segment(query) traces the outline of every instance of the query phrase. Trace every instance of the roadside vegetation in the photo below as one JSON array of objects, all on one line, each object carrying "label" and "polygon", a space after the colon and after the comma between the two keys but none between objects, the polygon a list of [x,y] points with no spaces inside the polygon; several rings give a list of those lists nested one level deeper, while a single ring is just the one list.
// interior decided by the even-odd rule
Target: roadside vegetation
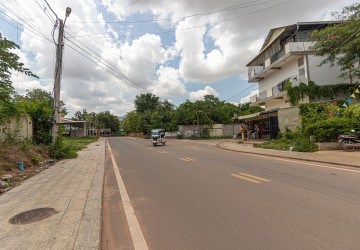
[{"label": "roadside vegetation", "polygon": [[[142,133],[147,136],[151,130],[157,128],[164,128],[166,131],[173,132],[177,131],[179,125],[198,125],[202,128],[199,135],[196,137],[205,138],[209,138],[209,131],[214,124],[233,124],[234,113],[238,116],[247,115],[265,110],[262,107],[250,106],[250,103],[237,105],[220,100],[212,95],[205,96],[203,100],[192,102],[188,100],[176,107],[167,100],[160,100],[160,98],[150,93],[136,96],[135,105],[135,110],[129,112],[125,118],[121,123],[121,127],[126,134],[133,133]],[[181,139],[183,135],[179,135],[178,138]]]}]

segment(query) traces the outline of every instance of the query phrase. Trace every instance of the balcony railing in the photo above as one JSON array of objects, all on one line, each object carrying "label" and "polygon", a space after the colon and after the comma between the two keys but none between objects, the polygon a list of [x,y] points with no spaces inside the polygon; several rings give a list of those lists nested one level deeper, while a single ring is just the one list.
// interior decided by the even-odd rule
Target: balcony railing
[{"label": "balcony railing", "polygon": [[272,56],[270,58],[270,64],[274,63],[276,61],[280,58],[285,55],[285,50],[283,50],[285,49],[281,50],[277,52]]},{"label": "balcony railing", "polygon": [[296,52],[304,52],[311,51],[311,49],[310,48],[313,43],[311,42],[290,42],[285,45],[285,53],[289,53],[291,52],[295,53]]},{"label": "balcony railing", "polygon": [[250,66],[248,69],[248,75],[249,79],[261,72],[264,68],[263,66]]},{"label": "balcony railing", "polygon": [[250,102],[253,103],[257,103],[262,102],[284,95],[285,91],[285,81],[283,81],[270,89],[263,91],[256,95],[250,97]]},{"label": "balcony railing", "polygon": [[264,62],[265,67],[263,66],[250,66],[248,69],[248,75],[249,79],[250,79],[257,75],[266,69],[272,64],[284,56],[290,53],[303,53],[310,52],[311,50],[312,42],[287,42],[289,43],[285,44],[283,49],[277,52],[269,58],[267,58]]}]

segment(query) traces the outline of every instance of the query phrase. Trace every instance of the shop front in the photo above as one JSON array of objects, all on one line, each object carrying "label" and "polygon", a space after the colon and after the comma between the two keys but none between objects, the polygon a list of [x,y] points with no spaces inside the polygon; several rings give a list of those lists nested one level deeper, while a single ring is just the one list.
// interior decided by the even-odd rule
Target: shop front
[{"label": "shop front", "polygon": [[239,120],[244,122],[246,131],[246,138],[249,140],[269,140],[277,138],[279,131],[278,119],[278,115],[277,110],[270,110],[268,111],[264,111],[248,115],[238,117]]}]

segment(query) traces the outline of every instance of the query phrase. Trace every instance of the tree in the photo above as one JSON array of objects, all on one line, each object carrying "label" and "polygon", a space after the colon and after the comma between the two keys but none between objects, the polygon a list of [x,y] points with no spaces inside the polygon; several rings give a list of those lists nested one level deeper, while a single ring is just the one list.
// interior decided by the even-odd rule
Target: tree
[{"label": "tree", "polygon": [[118,132],[119,130],[119,121],[117,117],[113,115],[108,111],[104,111],[106,112],[101,112],[97,114],[97,126],[100,128],[110,128],[111,130],[111,132]]},{"label": "tree", "polygon": [[141,94],[140,96],[136,96],[135,105],[136,110],[138,113],[142,113],[151,112],[157,109],[160,104],[159,97],[156,96],[150,93],[145,93],[147,94]]},{"label": "tree", "polygon": [[360,43],[360,4],[355,4],[350,6],[344,7],[341,13],[335,12],[331,14],[338,23],[327,27],[323,29],[313,31],[311,35],[312,40],[315,42],[313,48],[318,56],[324,56],[325,58],[320,65],[327,63],[333,66],[336,65],[340,66],[342,72],[341,77],[347,78],[351,84],[355,76],[360,77],[360,71],[359,67],[360,59],[360,49],[359,51]]},{"label": "tree", "polygon": [[8,117],[17,112],[14,100],[15,91],[12,85],[11,78],[11,70],[13,70],[26,74],[26,75],[39,78],[31,72],[28,68],[25,68],[23,63],[19,62],[20,57],[10,51],[14,49],[19,49],[19,46],[15,43],[3,37],[0,32],[0,123],[2,118]]},{"label": "tree", "polygon": [[33,141],[38,144],[47,144],[51,143],[51,132],[53,108],[52,107],[53,99],[50,93],[45,91],[41,89],[34,89],[30,91],[28,89],[25,96],[17,96],[16,100],[18,104],[18,108],[20,112],[28,113],[32,120],[34,133],[33,137]]},{"label": "tree", "polygon": [[136,111],[132,111],[128,113],[124,119],[121,123],[121,126],[123,130],[124,130],[126,134],[133,133],[137,133],[141,132],[141,119],[139,113],[137,113]]},{"label": "tree", "polygon": [[247,115],[259,112],[264,111],[264,108],[263,108],[259,106],[251,106],[250,103],[246,103],[244,104],[239,104],[239,111],[238,115],[241,116]]}]

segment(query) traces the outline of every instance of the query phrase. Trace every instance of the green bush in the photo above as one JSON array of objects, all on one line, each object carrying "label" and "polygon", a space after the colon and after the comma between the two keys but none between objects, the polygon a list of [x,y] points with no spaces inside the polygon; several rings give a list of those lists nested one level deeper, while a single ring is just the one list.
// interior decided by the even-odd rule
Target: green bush
[{"label": "green bush", "polygon": [[318,151],[318,149],[317,145],[313,142],[306,138],[304,138],[297,140],[293,149],[293,151],[300,152],[314,152]]},{"label": "green bush", "polygon": [[318,150],[317,146],[314,142],[310,141],[309,137],[305,134],[300,131],[300,130],[294,132],[290,131],[292,130],[286,129],[286,133],[280,134],[278,139],[263,143],[259,144],[255,144],[254,147],[269,149],[284,150],[288,151],[291,147],[293,151],[302,152],[314,152]]},{"label": "green bush", "polygon": [[38,154],[35,153],[30,155],[30,159],[33,164],[37,164],[38,163],[42,160],[43,160],[42,156]]},{"label": "green bush", "polygon": [[179,133],[176,135],[177,140],[178,139],[183,139],[184,138],[183,134]]},{"label": "green bush", "polygon": [[73,154],[70,146],[67,146],[64,144],[61,136],[57,136],[59,137],[56,137],[55,143],[49,146],[49,148],[50,156],[55,159],[60,159],[69,158],[68,156]]},{"label": "green bush", "polygon": [[348,107],[349,108],[344,109],[342,113],[344,117],[351,119],[356,120],[357,123],[360,123],[360,103],[356,103],[358,104],[353,104]]},{"label": "green bush", "polygon": [[305,131],[307,135],[315,137],[316,141],[323,142],[327,142],[336,141],[336,136],[339,134],[346,133],[350,133],[351,129],[357,129],[358,126],[354,120],[348,118],[340,117],[342,118],[336,117],[332,117],[330,118],[325,120],[321,120],[310,125],[309,124],[305,130]]}]

